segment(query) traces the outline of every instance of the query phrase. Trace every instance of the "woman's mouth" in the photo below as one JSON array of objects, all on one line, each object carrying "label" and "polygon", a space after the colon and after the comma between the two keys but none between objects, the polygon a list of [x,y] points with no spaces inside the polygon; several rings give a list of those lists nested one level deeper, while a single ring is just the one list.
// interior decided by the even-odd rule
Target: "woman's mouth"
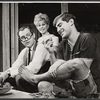
[{"label": "woman's mouth", "polygon": [[44,29],[39,30],[42,32],[43,32],[46,30]]}]

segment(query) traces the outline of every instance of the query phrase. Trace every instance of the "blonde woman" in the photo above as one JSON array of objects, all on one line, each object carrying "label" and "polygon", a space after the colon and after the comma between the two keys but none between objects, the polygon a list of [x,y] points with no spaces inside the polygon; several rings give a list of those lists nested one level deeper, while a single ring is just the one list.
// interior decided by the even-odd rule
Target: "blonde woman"
[{"label": "blonde woman", "polygon": [[58,37],[54,35],[49,33],[48,31],[50,23],[49,16],[48,18],[47,14],[40,13],[36,15],[35,15],[34,19],[34,23],[37,29],[42,35],[43,36],[38,39],[38,43],[44,43],[45,37],[46,39],[49,35],[49,37],[51,40],[52,38],[53,46],[58,46],[59,41]]},{"label": "blonde woman", "polygon": [[[41,33],[42,37],[41,36],[38,40],[38,45],[41,44],[43,44],[45,47],[45,41],[46,39],[48,43],[48,40],[50,42],[51,40],[52,44],[53,47],[58,46],[59,42],[59,41],[58,37],[54,35],[49,33],[48,28],[49,30],[50,21],[48,16],[47,15],[47,14],[40,13],[36,15],[35,14],[34,20],[34,24],[39,32]],[[50,94],[48,96],[48,98],[55,98],[53,92],[53,84],[50,82],[44,81],[40,81],[42,82],[39,82],[38,88],[39,92],[43,92],[44,94],[46,93]],[[52,66],[53,62],[51,61],[51,57],[49,60],[50,60]],[[44,96],[43,94],[40,98],[44,97]]]}]

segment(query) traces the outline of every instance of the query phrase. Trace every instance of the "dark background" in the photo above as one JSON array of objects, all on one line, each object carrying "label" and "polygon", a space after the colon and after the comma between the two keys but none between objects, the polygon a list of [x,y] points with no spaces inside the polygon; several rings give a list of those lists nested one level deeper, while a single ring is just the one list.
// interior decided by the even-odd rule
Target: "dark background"
[{"label": "dark background", "polygon": [[[95,34],[99,33],[100,35],[100,3],[68,3],[68,12],[74,14],[76,16],[78,24],[79,24],[79,28],[80,30],[89,32]],[[50,20],[51,24],[50,22],[50,26],[49,30],[51,34],[52,33],[59,37],[61,37],[57,34],[55,26],[54,28],[52,24],[54,18],[61,13],[61,3],[19,3],[19,26],[27,24],[29,25],[33,25],[33,20],[35,15],[41,12],[41,13],[45,13],[49,16]],[[19,51],[24,47],[20,44],[20,49]],[[99,37],[95,35],[98,40],[100,40],[100,38]],[[61,41],[61,38],[60,39]]]}]

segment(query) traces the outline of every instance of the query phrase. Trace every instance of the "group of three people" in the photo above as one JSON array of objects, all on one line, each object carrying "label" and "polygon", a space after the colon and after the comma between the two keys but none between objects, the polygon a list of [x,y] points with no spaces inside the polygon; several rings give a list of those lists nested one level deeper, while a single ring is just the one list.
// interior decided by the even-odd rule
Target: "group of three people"
[{"label": "group of three people", "polygon": [[[35,37],[35,33],[28,27],[21,27],[18,32],[18,36],[21,42],[26,48],[22,50],[17,59],[12,66],[12,67],[5,71],[1,73],[0,78],[4,78],[2,82],[6,82],[9,81],[12,85],[17,86],[17,89],[24,91],[33,93],[34,92],[46,92],[53,94],[53,83],[59,87],[64,88],[65,90],[69,88],[70,89],[72,90],[72,95],[78,98],[86,98],[93,94],[97,94],[97,93],[99,89],[99,84],[97,80],[99,80],[99,63],[96,40],[93,37],[90,33],[82,33],[77,30],[76,25],[77,25],[75,16],[66,12],[63,12],[65,13],[59,15],[54,19],[53,24],[57,29],[58,34],[62,37],[62,41],[59,44],[57,43],[58,39],[56,36],[50,34],[48,31],[49,26],[50,22],[48,16],[45,14],[40,13],[35,16],[34,19],[34,23],[36,27],[38,30],[42,35],[43,36],[38,39],[38,42],[36,42]],[[27,65],[28,59],[28,55],[29,47],[31,50],[31,62]],[[44,65],[49,61],[50,63],[50,67]],[[48,69],[47,70],[40,72],[42,71],[39,71],[44,69]],[[56,42],[55,44],[53,40],[57,41]]]}]

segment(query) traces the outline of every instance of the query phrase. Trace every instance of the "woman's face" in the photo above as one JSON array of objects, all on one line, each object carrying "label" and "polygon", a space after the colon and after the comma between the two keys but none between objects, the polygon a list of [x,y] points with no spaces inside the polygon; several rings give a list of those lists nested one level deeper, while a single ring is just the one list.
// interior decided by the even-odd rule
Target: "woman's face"
[{"label": "woman's face", "polygon": [[41,34],[43,35],[48,31],[49,25],[44,21],[46,20],[42,20],[38,22],[36,26],[36,27]]}]

